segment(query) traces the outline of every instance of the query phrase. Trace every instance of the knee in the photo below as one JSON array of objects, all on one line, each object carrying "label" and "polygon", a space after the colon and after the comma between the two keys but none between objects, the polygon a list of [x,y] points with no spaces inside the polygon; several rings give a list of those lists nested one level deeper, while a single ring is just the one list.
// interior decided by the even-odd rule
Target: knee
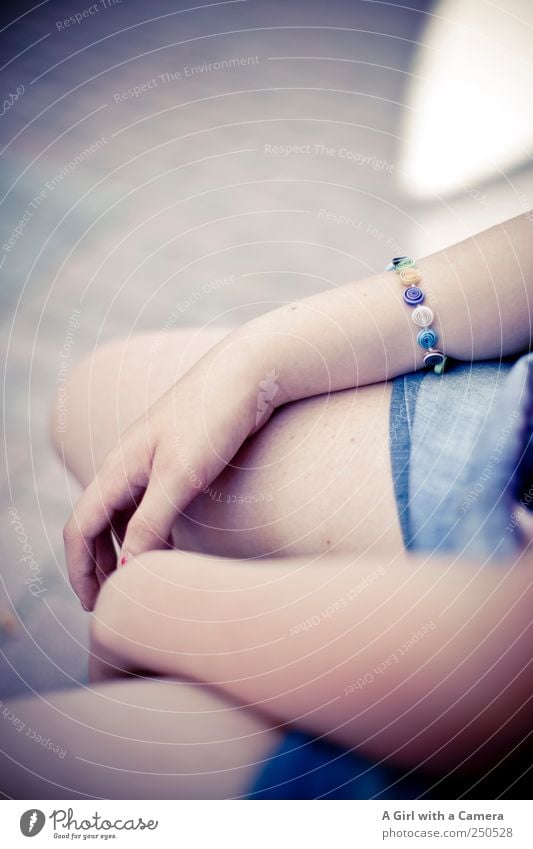
[{"label": "knee", "polygon": [[187,553],[178,551],[150,551],[132,559],[126,567],[115,570],[106,581],[99,593],[93,613],[90,629],[92,644],[116,655],[126,654],[136,646],[142,629],[149,631],[151,627],[158,628],[160,618],[158,610],[162,599],[167,599],[171,593],[181,591],[180,576],[180,566],[190,563],[190,557]]},{"label": "knee", "polygon": [[76,392],[76,387],[82,388],[86,377],[87,369],[87,358],[75,365],[64,375],[58,376],[57,384],[53,399],[50,420],[50,435],[53,446],[60,457],[68,463],[68,450],[69,438],[72,431],[73,417],[76,418],[75,404],[77,403]]},{"label": "knee", "polygon": [[123,342],[113,341],[104,345],[72,366],[58,382],[52,405],[50,420],[50,433],[52,444],[60,458],[79,480],[85,482],[87,460],[91,457],[90,440],[91,434],[95,432],[96,419],[103,406],[107,406],[109,394],[112,390],[112,370],[111,365],[119,359]]}]

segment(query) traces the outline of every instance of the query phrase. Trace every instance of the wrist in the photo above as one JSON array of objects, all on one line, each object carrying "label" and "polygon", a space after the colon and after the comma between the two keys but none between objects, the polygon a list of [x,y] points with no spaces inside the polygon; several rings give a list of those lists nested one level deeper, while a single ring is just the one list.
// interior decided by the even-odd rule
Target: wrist
[{"label": "wrist", "polygon": [[280,339],[275,333],[274,324],[269,313],[242,325],[233,332],[227,340],[231,346],[230,353],[238,373],[233,378],[235,390],[245,392],[244,406],[248,411],[252,434],[266,423],[275,409],[288,400],[281,382],[282,378],[281,372]]},{"label": "wrist", "polygon": [[247,322],[237,330],[247,348],[249,360],[252,366],[258,414],[266,402],[270,406],[271,411],[300,397],[295,390],[295,375],[300,371],[302,350],[308,344],[297,333],[291,330],[292,320],[291,310],[297,305],[289,304],[284,307],[265,313]]}]

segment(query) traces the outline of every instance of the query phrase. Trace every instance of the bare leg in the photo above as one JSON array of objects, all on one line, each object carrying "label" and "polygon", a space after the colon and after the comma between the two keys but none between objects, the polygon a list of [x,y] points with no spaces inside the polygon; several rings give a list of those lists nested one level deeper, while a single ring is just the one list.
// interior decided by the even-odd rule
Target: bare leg
[{"label": "bare leg", "polygon": [[[262,764],[280,740],[280,734],[252,712],[236,707],[227,699],[200,685],[191,685],[167,679],[125,680],[90,689],[65,692],[11,702],[6,708],[16,719],[0,725],[0,793],[11,798],[197,798],[235,798],[246,794]],[[49,740],[56,749],[46,748],[38,741]]]},{"label": "bare leg", "polygon": [[[246,442],[229,466],[210,487],[210,492],[198,496],[175,526],[176,546],[221,556],[247,557],[302,555],[334,550],[398,552],[403,548],[394,499],[388,445],[390,385],[380,384],[299,401],[280,409],[260,432]],[[86,485],[112,446],[120,433],[228,331],[220,329],[175,331],[161,338],[152,333],[107,345],[72,371],[67,388],[66,433],[54,433],[57,448],[81,483]]]},{"label": "bare leg", "polygon": [[[147,681],[129,681],[10,704],[9,708],[25,725],[20,734],[2,723],[0,774],[10,776],[6,795],[32,798],[88,796],[129,798],[232,798],[246,793],[261,763],[277,746],[281,734],[252,711],[234,707],[224,697],[198,685],[158,679]],[[389,392],[385,385],[303,401],[283,409],[239,452],[232,465],[212,485],[221,500],[201,494],[177,525],[177,537],[194,549],[251,557],[272,553],[294,553],[346,547],[350,549],[375,546],[394,551],[402,548],[389,473],[387,432]],[[65,433],[53,432],[56,447],[83,486],[87,483],[120,433],[227,331],[220,329],[211,331],[182,331],[159,338],[149,335],[107,346],[72,371],[67,388]],[[24,732],[29,727],[69,752],[62,758],[42,746]],[[272,500],[245,501],[248,493],[272,495]],[[31,763],[34,774],[23,768]]]}]

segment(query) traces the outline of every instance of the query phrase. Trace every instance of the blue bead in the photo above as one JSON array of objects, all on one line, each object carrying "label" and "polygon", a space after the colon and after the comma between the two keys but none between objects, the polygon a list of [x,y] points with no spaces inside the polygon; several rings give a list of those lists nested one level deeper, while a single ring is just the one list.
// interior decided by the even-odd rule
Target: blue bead
[{"label": "blue bead", "polygon": [[413,306],[421,303],[424,299],[424,294],[420,288],[416,287],[408,287],[404,292],[403,296],[405,301],[408,305]]},{"label": "blue bead", "polygon": [[437,341],[438,337],[435,331],[431,328],[427,328],[420,331],[417,336],[417,341],[419,345],[423,348],[428,349],[433,347]]}]

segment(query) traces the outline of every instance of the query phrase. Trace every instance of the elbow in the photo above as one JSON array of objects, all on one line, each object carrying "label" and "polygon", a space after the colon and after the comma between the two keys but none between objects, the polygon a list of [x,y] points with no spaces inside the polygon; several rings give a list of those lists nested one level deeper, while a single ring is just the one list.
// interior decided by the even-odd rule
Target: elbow
[{"label": "elbow", "polygon": [[459,773],[478,774],[494,769],[514,752],[532,744],[528,740],[531,733],[531,704],[533,697],[533,677],[531,673],[531,630],[527,626],[522,636],[511,646],[502,645],[500,654],[492,657],[485,656],[479,665],[470,667],[462,673],[457,672],[441,683],[435,692],[420,702],[421,713],[413,706],[413,720],[418,715],[418,722],[409,722],[404,735],[405,745],[399,749],[400,755],[430,771],[455,770]]}]

